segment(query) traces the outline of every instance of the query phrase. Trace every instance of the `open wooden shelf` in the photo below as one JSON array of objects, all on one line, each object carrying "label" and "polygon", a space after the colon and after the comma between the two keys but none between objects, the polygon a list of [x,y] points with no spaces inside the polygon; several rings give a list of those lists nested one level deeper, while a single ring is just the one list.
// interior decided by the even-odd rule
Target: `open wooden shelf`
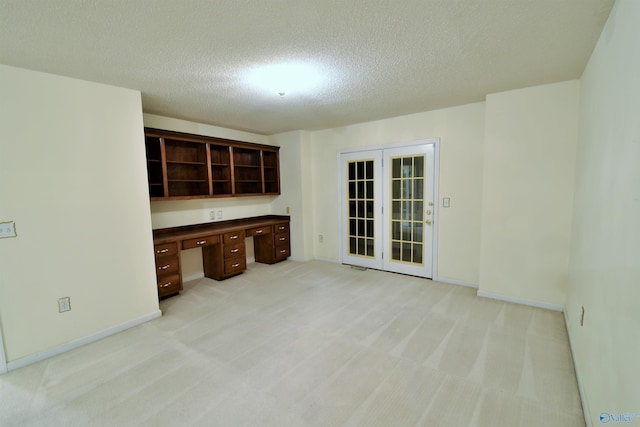
[{"label": "open wooden shelf", "polygon": [[163,200],[214,197],[228,197],[254,195],[280,195],[279,166],[279,147],[154,129],[145,128],[145,136],[149,193],[152,200]]}]

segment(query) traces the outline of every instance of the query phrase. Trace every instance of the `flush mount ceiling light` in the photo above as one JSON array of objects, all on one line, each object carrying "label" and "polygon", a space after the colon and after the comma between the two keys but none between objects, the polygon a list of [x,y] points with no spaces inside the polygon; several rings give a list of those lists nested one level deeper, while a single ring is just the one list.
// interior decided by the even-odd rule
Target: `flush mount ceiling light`
[{"label": "flush mount ceiling light", "polygon": [[324,78],[320,72],[314,67],[308,64],[300,63],[282,63],[280,64],[272,64],[254,68],[248,71],[246,75],[247,81],[252,85],[272,93],[282,96],[293,94],[304,94],[313,92],[316,89],[324,82]]}]

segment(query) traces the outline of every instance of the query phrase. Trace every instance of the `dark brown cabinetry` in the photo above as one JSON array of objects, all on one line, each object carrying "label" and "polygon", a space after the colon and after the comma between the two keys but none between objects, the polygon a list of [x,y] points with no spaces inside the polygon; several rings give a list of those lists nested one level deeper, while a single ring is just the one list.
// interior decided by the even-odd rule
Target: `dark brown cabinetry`
[{"label": "dark brown cabinetry", "polygon": [[277,152],[263,151],[264,179],[265,193],[279,193],[279,160]]},{"label": "dark brown cabinetry", "polygon": [[215,195],[233,195],[233,176],[231,168],[231,154],[232,150],[231,146],[210,144],[209,146],[211,159],[211,171],[212,193]]},{"label": "dark brown cabinetry", "polygon": [[185,199],[211,197],[224,197],[258,195],[276,195],[280,193],[278,147],[153,129],[145,128],[145,135],[149,192],[151,200]]},{"label": "dark brown cabinetry", "polygon": [[245,236],[244,230],[235,230],[221,235],[220,240],[220,244],[213,246],[207,246],[203,248],[203,267],[205,276],[217,280],[222,280],[240,273],[246,269],[246,259]]},{"label": "dark brown cabinetry", "polygon": [[284,260],[290,256],[289,216],[267,215],[265,216],[161,229],[153,230],[154,237],[159,297],[177,294],[182,288],[179,251],[198,247],[202,247],[203,267],[205,276],[217,280],[223,280],[241,273],[247,268],[245,239],[253,236],[256,262],[271,264]]},{"label": "dark brown cabinetry", "polygon": [[166,172],[168,187],[168,194],[174,196],[207,196],[209,193],[206,144],[194,144],[187,141],[183,141],[168,139],[164,139],[166,163]]},{"label": "dark brown cabinetry", "polygon": [[181,271],[179,251],[177,242],[168,242],[154,245],[155,260],[158,292],[159,297],[163,297],[176,294],[182,289]]},{"label": "dark brown cabinetry", "polygon": [[233,148],[234,177],[236,194],[254,194],[262,192],[263,186],[261,152],[260,150],[241,148]]},{"label": "dark brown cabinetry", "polygon": [[255,258],[257,262],[272,264],[285,259],[290,256],[290,239],[289,222],[284,221],[271,225],[272,230],[262,233],[254,234],[254,238]]},{"label": "dark brown cabinetry", "polygon": [[145,138],[147,165],[149,192],[151,198],[163,197],[165,193],[165,185],[163,169],[163,159],[161,145],[161,139],[157,136],[147,135]]}]

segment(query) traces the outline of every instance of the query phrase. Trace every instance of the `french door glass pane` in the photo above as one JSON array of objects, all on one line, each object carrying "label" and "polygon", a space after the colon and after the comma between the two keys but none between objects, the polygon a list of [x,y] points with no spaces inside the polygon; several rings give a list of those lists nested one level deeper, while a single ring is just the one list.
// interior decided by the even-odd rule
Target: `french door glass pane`
[{"label": "french door glass pane", "polygon": [[391,194],[391,259],[405,263],[423,264],[423,252],[422,248],[424,236],[423,227],[425,157],[421,155],[395,158],[391,160]]},{"label": "french door glass pane", "polygon": [[373,218],[374,214],[374,202],[371,200],[367,200],[366,203],[366,214],[367,218]]},{"label": "french door glass pane", "polygon": [[356,255],[365,257],[374,258],[375,254],[374,215],[374,200],[375,196],[374,187],[374,164],[373,160],[359,160],[348,163],[348,185],[349,225],[349,255]]},{"label": "french door glass pane", "polygon": [[422,222],[423,219],[423,215],[424,205],[422,201],[414,201],[413,204],[413,210],[414,208],[413,216],[414,221],[418,221]]},{"label": "french door glass pane", "polygon": [[394,179],[392,183],[392,198],[395,199],[401,199],[401,187],[402,181],[399,179]]},{"label": "french door glass pane", "polygon": [[414,244],[413,247],[413,263],[422,264],[423,260],[422,249],[422,245],[420,244]]},{"label": "french door glass pane", "polygon": [[402,162],[400,158],[397,158],[392,160],[392,177],[395,178],[401,178],[402,168]]},{"label": "french door glass pane", "polygon": [[424,157],[422,156],[416,156],[418,157],[414,157],[414,174],[412,174],[416,177],[424,177]]},{"label": "french door glass pane", "polygon": [[401,215],[402,211],[401,206],[401,202],[399,201],[392,201],[392,219],[397,220],[401,219]]}]

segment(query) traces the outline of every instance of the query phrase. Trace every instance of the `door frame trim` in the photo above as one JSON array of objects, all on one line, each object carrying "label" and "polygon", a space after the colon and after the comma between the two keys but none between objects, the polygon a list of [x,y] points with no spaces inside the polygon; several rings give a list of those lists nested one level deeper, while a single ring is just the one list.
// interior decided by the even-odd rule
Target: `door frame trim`
[{"label": "door frame trim", "polygon": [[341,150],[337,152],[336,158],[338,174],[337,185],[337,192],[338,196],[337,211],[339,239],[339,263],[342,263],[344,256],[344,248],[342,242],[342,238],[346,232],[344,222],[341,216],[343,203],[342,198],[342,181],[344,178],[341,163],[341,155],[357,152],[364,152],[382,150],[394,148],[407,148],[407,147],[434,144],[434,211],[433,216],[434,226],[433,231],[432,254],[432,280],[437,280],[438,274],[438,257],[439,221],[439,207],[440,203],[439,194],[439,177],[440,173],[439,166],[440,142],[440,138],[423,138],[425,139],[415,140],[410,142],[394,143],[390,143],[373,146],[357,147]]}]

